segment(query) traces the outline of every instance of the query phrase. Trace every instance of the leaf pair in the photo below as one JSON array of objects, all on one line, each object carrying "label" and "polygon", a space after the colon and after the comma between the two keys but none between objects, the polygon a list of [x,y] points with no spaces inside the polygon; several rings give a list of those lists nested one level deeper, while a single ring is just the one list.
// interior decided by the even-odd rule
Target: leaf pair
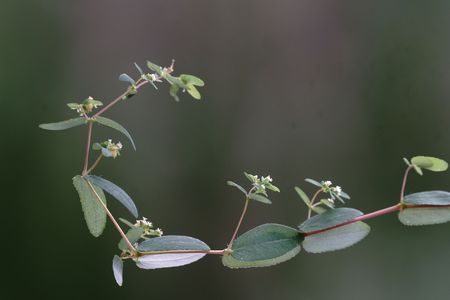
[{"label": "leaf pair", "polygon": [[416,156],[411,159],[410,163],[405,157],[404,159],[405,163],[409,166],[414,168],[414,169],[419,175],[423,175],[422,168],[431,171],[435,172],[439,172],[446,171],[448,168],[448,163],[444,160],[433,157],[425,156]]},{"label": "leaf pair", "polygon": [[445,191],[427,191],[412,194],[405,196],[403,203],[405,204],[398,217],[401,223],[411,226],[424,225],[428,225],[444,223],[450,221],[450,193]]},{"label": "leaf pair", "polygon": [[137,208],[131,198],[119,187],[107,180],[97,176],[91,175],[83,177],[78,175],[73,178],[73,183],[79,195],[85,219],[90,232],[95,238],[101,235],[106,225],[106,212],[100,202],[101,200],[106,205],[106,198],[103,191],[106,191],[119,201],[123,205],[137,218],[138,214]]}]

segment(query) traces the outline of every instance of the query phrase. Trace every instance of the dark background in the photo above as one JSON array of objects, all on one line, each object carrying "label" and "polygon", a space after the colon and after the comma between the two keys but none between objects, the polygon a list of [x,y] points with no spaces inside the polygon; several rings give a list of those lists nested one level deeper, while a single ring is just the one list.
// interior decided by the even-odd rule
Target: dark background
[{"label": "dark background", "polygon": [[[197,236],[216,250],[226,247],[243,204],[239,192],[225,185],[226,179],[246,184],[242,171],[272,176],[283,193],[272,195],[273,206],[252,205],[242,231],[270,221],[296,226],[305,218],[306,210],[292,189],[297,184],[312,192],[303,178],[329,179],[338,184],[353,197],[347,205],[369,212],[397,202],[404,165],[401,159],[419,154],[450,159],[448,128],[450,86],[449,1],[119,1],[0,1],[0,77],[2,112],[2,264],[1,299],[11,299],[141,299],[449,299],[450,225],[406,228],[392,214],[369,221],[373,232],[362,242],[346,250],[313,256],[303,251],[295,258],[276,267],[235,271],[222,266],[219,257],[209,256],[194,264],[180,268],[146,271],[126,263],[124,287],[116,287],[110,267],[119,237],[110,222],[102,237],[95,239],[89,234],[70,178],[81,173],[86,127],[58,133],[40,130],[36,125],[73,117],[64,103],[77,102],[91,95],[107,103],[127,87],[116,79],[120,73],[136,74],[132,62],[145,63],[146,58],[165,66],[175,57],[177,73],[192,73],[206,80],[202,101],[195,101],[185,94],[179,104],[171,99],[165,85],[156,91],[146,86],[138,96],[113,108],[107,115],[125,125],[134,136],[138,150],[134,153],[124,137],[109,130],[94,130],[94,139],[114,138],[126,144],[121,159],[105,160],[96,172],[119,184],[133,197],[141,213],[167,233]],[[423,177],[412,175],[407,192],[450,188],[448,174],[428,173]],[[118,216],[129,217],[126,211],[111,200],[111,210]]]}]

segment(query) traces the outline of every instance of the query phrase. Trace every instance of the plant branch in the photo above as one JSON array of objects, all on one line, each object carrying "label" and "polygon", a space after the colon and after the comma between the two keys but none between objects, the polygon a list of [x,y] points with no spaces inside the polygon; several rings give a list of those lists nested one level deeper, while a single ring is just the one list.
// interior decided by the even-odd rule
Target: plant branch
[{"label": "plant branch", "polygon": [[[103,108],[93,115],[93,118],[99,116],[105,112],[114,105],[121,100],[122,100],[126,97],[129,92],[128,90],[127,90],[115,99],[105,106]],[[141,87],[150,82],[148,81],[143,81],[136,85],[136,91]]]},{"label": "plant branch", "polygon": [[203,253],[213,255],[224,255],[227,249],[223,249],[225,250],[176,250],[158,251],[142,252],[138,252],[138,256],[152,255],[167,254],[182,254]]},{"label": "plant branch", "polygon": [[120,226],[115,219],[112,214],[107,207],[98,194],[95,190],[91,183],[88,180],[84,179],[87,183],[90,188],[105,211],[116,228],[119,232],[122,237],[125,241],[129,249],[132,253],[136,253],[136,250],[129,240],[125,233],[123,231]]},{"label": "plant branch", "polygon": [[312,209],[314,202],[317,197],[320,193],[321,191],[322,193],[322,188],[320,188],[320,189],[316,191],[311,200],[308,212],[308,220],[311,217]]},{"label": "plant branch", "polygon": [[98,165],[101,160],[103,156],[104,155],[100,154],[92,166],[87,170],[85,175],[87,175],[94,170],[97,165]]},{"label": "plant branch", "polygon": [[238,232],[243,220],[247,210],[249,202],[249,198],[247,196],[245,202],[244,207],[237,225],[235,230],[229,243],[227,249],[231,249],[234,241],[236,238]]},{"label": "plant branch", "polygon": [[404,199],[404,194],[406,186],[407,178],[410,171],[413,167],[409,165],[405,171],[403,178],[401,190],[400,195],[400,203],[403,203]]},{"label": "plant branch", "polygon": [[90,148],[92,133],[93,122],[92,121],[88,121],[88,132],[86,148],[85,158],[84,165],[82,173],[83,176],[87,174],[87,170],[89,161],[89,156]]}]

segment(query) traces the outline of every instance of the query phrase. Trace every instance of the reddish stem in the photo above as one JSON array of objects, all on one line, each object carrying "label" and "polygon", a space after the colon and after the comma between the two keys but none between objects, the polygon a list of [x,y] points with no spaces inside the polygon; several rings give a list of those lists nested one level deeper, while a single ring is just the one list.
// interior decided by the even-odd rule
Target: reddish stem
[{"label": "reddish stem", "polygon": [[413,167],[412,166],[408,166],[404,173],[402,185],[400,195],[400,203],[403,203],[404,198],[404,194],[406,186],[407,178],[410,171]]},{"label": "reddish stem", "polygon": [[[128,90],[122,94],[105,106],[95,114],[93,115],[93,119],[94,118],[101,115],[111,107],[121,100],[128,94]],[[150,82],[148,81],[143,81],[136,85],[136,90],[148,83]]]},{"label": "reddish stem", "polygon": [[231,249],[234,241],[235,240],[240,227],[242,223],[242,222],[247,210],[249,202],[249,198],[247,196],[244,207],[237,225],[235,230],[229,243],[227,249]]},{"label": "reddish stem", "polygon": [[92,129],[93,123],[90,121],[88,121],[88,134],[87,138],[86,151],[84,165],[82,173],[84,177],[85,174],[86,176],[89,160],[89,156],[91,140],[92,133]]}]

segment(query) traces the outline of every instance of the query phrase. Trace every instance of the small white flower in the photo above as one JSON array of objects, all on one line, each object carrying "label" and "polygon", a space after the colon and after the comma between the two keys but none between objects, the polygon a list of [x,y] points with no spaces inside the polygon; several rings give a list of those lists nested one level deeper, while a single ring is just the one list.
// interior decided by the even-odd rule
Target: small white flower
[{"label": "small white flower", "polygon": [[118,142],[116,145],[119,149],[120,151],[123,147],[124,146],[120,143],[122,142]]},{"label": "small white flower", "polygon": [[332,185],[332,182],[328,180],[326,181],[324,181],[323,184],[328,187]]},{"label": "small white flower", "polygon": [[334,205],[334,200],[331,198],[326,199],[331,203],[333,203]]},{"label": "small white flower", "polygon": [[266,178],[265,176],[265,180],[269,181],[267,182],[272,182],[273,180],[269,174]]},{"label": "small white flower", "polygon": [[342,191],[342,188],[340,186],[336,186],[334,189],[337,194],[340,195]]}]

